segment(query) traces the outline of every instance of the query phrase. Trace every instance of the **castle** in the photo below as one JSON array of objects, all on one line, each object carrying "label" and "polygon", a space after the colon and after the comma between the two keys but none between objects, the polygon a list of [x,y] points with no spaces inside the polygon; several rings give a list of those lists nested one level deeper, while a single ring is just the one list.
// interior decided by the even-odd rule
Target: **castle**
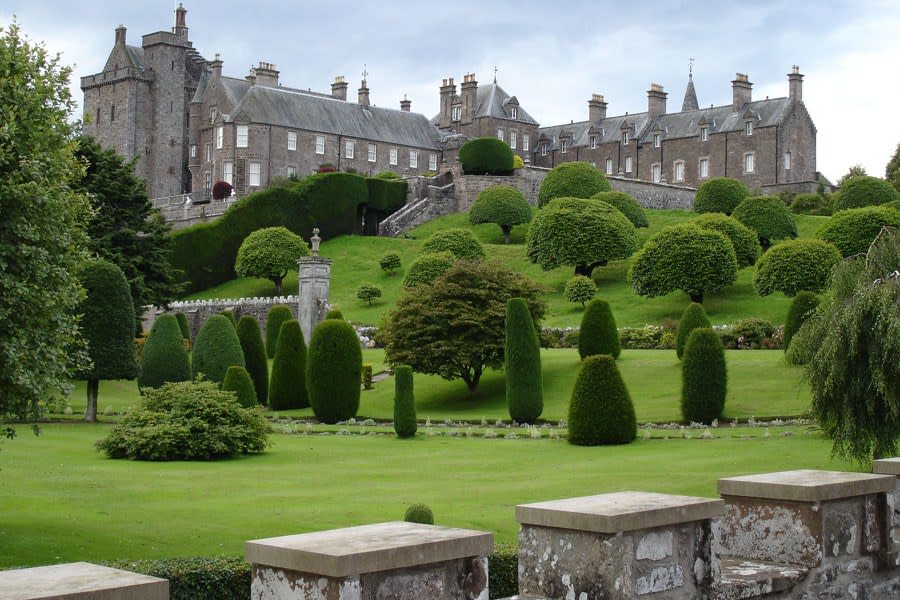
[{"label": "castle", "polygon": [[411,100],[402,99],[397,110],[370,105],[367,81],[363,77],[355,103],[347,98],[349,84],[341,77],[335,77],[330,94],[284,87],[275,66],[263,61],[244,78],[225,77],[219,54],[211,61],[202,57],[189,40],[185,7],[178,5],[172,30],[143,35],[140,47],[127,44],[125,26],[116,28],[114,46],[101,73],[83,77],[85,132],[129,159],[136,158],[136,173],[146,180],[151,198],[191,193],[195,201],[207,199],[216,180],[228,181],[239,197],[263,188],[277,178],[307,175],[323,165],[370,175],[387,170],[410,177],[437,172],[454,161],[460,144],[471,137],[494,136],[507,142],[526,164],[547,168],[572,159],[590,162],[607,174],[642,181],[695,187],[709,177],[734,176],[761,193],[812,191],[816,186],[816,130],[802,100],[802,75],[796,66],[788,76],[788,97],[753,101],[749,76],[738,73],[732,84],[733,104],[700,109],[691,74],[680,112],[667,112],[667,94],[659,84],[649,86],[647,111],[608,117],[605,97],[595,94],[588,102],[588,120],[543,127],[495,81],[479,86],[474,74],[465,74],[458,92],[453,78],[444,79],[440,87],[440,113],[431,119],[411,110]]}]

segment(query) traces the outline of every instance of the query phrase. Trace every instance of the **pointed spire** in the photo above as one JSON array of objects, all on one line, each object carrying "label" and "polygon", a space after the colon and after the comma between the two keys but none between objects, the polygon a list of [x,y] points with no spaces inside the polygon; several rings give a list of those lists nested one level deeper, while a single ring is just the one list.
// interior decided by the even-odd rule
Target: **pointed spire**
[{"label": "pointed spire", "polygon": [[693,64],[694,60],[692,57],[690,60],[689,74],[689,78],[685,93],[681,111],[683,112],[695,110],[699,110],[699,105],[692,77]]}]

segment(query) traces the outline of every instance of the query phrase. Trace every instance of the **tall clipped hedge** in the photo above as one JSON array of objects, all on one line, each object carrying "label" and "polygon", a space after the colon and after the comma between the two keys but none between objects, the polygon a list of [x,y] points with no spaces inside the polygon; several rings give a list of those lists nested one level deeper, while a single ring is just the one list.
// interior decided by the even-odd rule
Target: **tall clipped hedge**
[{"label": "tall clipped hedge", "polygon": [[362,354],[359,340],[353,327],[344,320],[326,320],[319,324],[313,332],[309,347],[306,374],[310,403],[317,419],[324,423],[335,423],[355,416],[359,407],[361,388]]},{"label": "tall clipped hedge", "polygon": [[746,198],[736,207],[731,216],[747,227],[756,232],[763,250],[767,249],[774,241],[798,237],[797,228],[791,212],[780,198],[776,196],[756,196]]},{"label": "tall clipped hedge", "polygon": [[541,208],[555,198],[568,197],[587,199],[600,192],[611,191],[611,187],[604,173],[588,163],[581,161],[574,161],[560,164],[549,172],[541,183],[538,196],[538,203]]},{"label": "tall clipped hedge", "polygon": [[600,445],[629,443],[635,439],[637,432],[637,422],[634,407],[627,389],[617,368],[615,360],[609,355],[595,355],[584,359],[577,376],[570,401],[568,417],[568,442],[575,445]]},{"label": "tall clipped hedge", "polygon": [[751,195],[745,184],[738,180],[726,177],[708,179],[698,187],[693,204],[694,211],[699,213],[718,212],[730,215],[741,201]]},{"label": "tall clipped hedge", "polygon": [[422,254],[442,252],[449,252],[458,259],[471,260],[482,260],[486,256],[483,246],[475,237],[471,230],[462,228],[451,228],[438,231],[427,238],[421,249]]},{"label": "tall clipped hedge", "polygon": [[869,206],[861,208],[847,209],[835,214],[823,225],[816,232],[814,236],[836,246],[845,258],[853,255],[866,253],[883,226],[887,226],[900,229],[900,211],[888,206]]},{"label": "tall clipped hedge", "polygon": [[821,292],[829,285],[832,269],[842,258],[840,253],[834,245],[819,239],[800,239],[783,242],[772,247],[759,259],[753,279],[753,284],[759,296],[765,296],[779,290],[788,296],[793,296],[801,290]]},{"label": "tall clipped hedge", "polygon": [[505,319],[504,369],[507,405],[510,418],[519,423],[534,423],[540,416],[543,410],[543,396],[540,345],[535,324],[525,300],[521,298],[512,298],[507,301]]},{"label": "tall clipped hedge", "polygon": [[676,354],[679,359],[683,358],[684,351],[689,335],[694,329],[703,328],[710,328],[711,324],[705,311],[701,303],[692,302],[685,309],[679,321],[676,336]]},{"label": "tall clipped hedge", "polygon": [[590,199],[600,200],[613,206],[619,210],[636,228],[644,228],[649,227],[649,222],[643,209],[632,196],[626,193],[617,191],[605,191],[594,194]]},{"label": "tall clipped hedge", "polygon": [[269,387],[268,403],[272,410],[282,410],[309,407],[308,389],[306,383],[307,348],[299,321],[291,319],[282,323],[276,346],[276,350]]},{"label": "tall clipped hedge", "polygon": [[819,304],[819,300],[817,295],[808,291],[799,291],[790,304],[785,323],[783,333],[783,348],[786,353],[789,348],[791,340],[803,324],[815,310]]},{"label": "tall clipped hedge", "polygon": [[179,326],[178,319],[170,313],[163,313],[155,320],[141,352],[140,371],[138,378],[138,384],[140,388],[156,388],[168,382],[187,381],[191,380],[191,370],[189,357],[183,343],[182,333]]},{"label": "tall clipped hedge", "polygon": [[182,338],[189,341],[191,340],[191,334],[189,325],[187,319],[186,314],[179,312],[175,314],[175,316],[181,332]]},{"label": "tall clipped hedge", "polygon": [[402,207],[406,203],[407,184],[405,180],[399,179],[387,179],[380,177],[373,177],[365,179],[368,190],[368,199],[366,205],[365,229],[361,233],[368,235],[377,235],[379,223],[388,216]]},{"label": "tall clipped hedge", "polygon": [[283,305],[275,305],[270,308],[267,314],[266,323],[266,352],[269,359],[274,358],[276,351],[278,337],[283,323],[294,318],[290,307]]},{"label": "tall clipped hedge", "polygon": [[257,398],[257,394],[252,380],[249,373],[244,367],[238,366],[231,366],[227,369],[225,377],[222,383],[222,390],[234,392],[237,399],[238,404],[245,408],[252,408],[258,405]]},{"label": "tall clipped hedge", "polygon": [[268,396],[268,386],[269,376],[268,363],[259,323],[253,316],[245,315],[239,319],[236,330],[244,356],[247,370],[252,380],[256,394],[258,403],[262,405],[266,404]]},{"label": "tall clipped hedge", "polygon": [[681,408],[683,421],[709,424],[722,415],[727,392],[727,369],[723,344],[717,333],[711,328],[697,328],[692,331],[686,344],[682,365],[682,389]]},{"label": "tall clipped hedge", "polygon": [[857,175],[846,180],[841,186],[840,191],[835,207],[835,212],[842,211],[848,209],[879,205],[894,201],[900,198],[900,193],[889,182],[882,179],[866,175]]},{"label": "tall clipped hedge", "polygon": [[589,302],[583,314],[581,322],[578,346],[580,356],[582,360],[592,355],[610,355],[615,359],[619,357],[621,350],[620,340],[615,320],[608,302],[599,298],[595,298]]},{"label": "tall clipped hedge", "polygon": [[417,425],[413,383],[413,372],[411,367],[407,365],[396,365],[394,369],[395,386],[394,407],[394,430],[398,437],[405,438],[414,436],[417,430]]},{"label": "tall clipped hedge", "polygon": [[739,269],[754,265],[761,252],[761,247],[755,232],[734,218],[720,213],[706,213],[696,218],[691,222],[704,229],[718,231],[726,236],[731,242],[734,249]]},{"label": "tall clipped hedge", "polygon": [[228,318],[222,315],[212,315],[204,324],[198,333],[192,352],[192,379],[196,379],[198,375],[202,373],[206,380],[221,383],[224,379],[228,367],[235,365],[245,367],[244,355],[234,326]]},{"label": "tall clipped hedge", "polygon": [[507,175],[512,173],[514,169],[513,162],[513,153],[508,144],[494,137],[483,137],[470,140],[460,148],[458,156],[465,174],[487,175]]}]

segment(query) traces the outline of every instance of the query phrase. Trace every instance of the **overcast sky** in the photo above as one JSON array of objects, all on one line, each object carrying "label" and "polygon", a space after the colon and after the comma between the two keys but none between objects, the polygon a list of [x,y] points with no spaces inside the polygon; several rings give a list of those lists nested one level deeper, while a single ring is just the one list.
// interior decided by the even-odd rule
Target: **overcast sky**
[{"label": "overcast sky", "polygon": [[[787,96],[787,74],[795,63],[805,75],[803,96],[818,130],[818,169],[835,182],[853,164],[862,164],[870,174],[881,176],[900,139],[900,120],[893,116],[900,101],[900,3],[896,0],[817,1],[773,0],[706,2],[667,0],[619,1],[516,1],[453,0],[449,2],[276,1],[186,0],[187,22],[194,47],[208,60],[220,52],[226,76],[242,77],[261,60],[276,64],[283,85],[328,92],[335,75],[344,75],[350,84],[348,96],[353,99],[365,64],[373,104],[397,108],[404,93],[413,102],[412,109],[432,117],[438,110],[440,79],[453,76],[459,85],[464,74],[473,71],[481,84],[496,79],[542,126],[585,120],[591,93],[605,95],[610,115],[646,111],[646,92],[651,82],[666,87],[669,111],[680,110],[690,58],[694,58],[694,80],[701,107],[731,103],[731,81],[737,71],[750,74],[754,98]],[[78,4],[55,0],[5,0],[0,8],[0,25],[7,26],[15,15],[23,31],[74,66],[75,96],[80,103],[79,77],[101,71],[113,44],[116,25],[126,25],[129,44],[140,45],[141,35],[173,27],[175,1],[87,0]]]}]

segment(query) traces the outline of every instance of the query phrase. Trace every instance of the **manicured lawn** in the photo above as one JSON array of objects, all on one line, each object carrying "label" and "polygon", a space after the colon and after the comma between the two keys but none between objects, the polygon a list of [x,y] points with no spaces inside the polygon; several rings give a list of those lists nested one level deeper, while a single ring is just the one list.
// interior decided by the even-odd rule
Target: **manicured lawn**
[{"label": "manicured lawn", "polygon": [[561,440],[451,438],[420,435],[409,441],[389,436],[273,435],[273,446],[262,455],[212,463],[146,463],[106,459],[91,446],[109,427],[104,425],[54,424],[43,426],[39,438],[22,428],[17,439],[3,442],[0,463],[4,485],[0,487],[0,566],[9,567],[87,560],[130,559],[219,554],[242,555],[245,540],[400,519],[408,503],[425,502],[434,510],[437,524],[495,531],[497,542],[515,542],[518,527],[514,517],[515,504],[622,490],[639,490],[715,497],[719,477],[802,468],[853,470],[850,465],[830,460],[830,444],[808,429],[783,438],[777,431],[765,438],[756,430],[751,439],[722,438],[710,440],[692,439],[644,440],[618,447],[574,447]]}]

